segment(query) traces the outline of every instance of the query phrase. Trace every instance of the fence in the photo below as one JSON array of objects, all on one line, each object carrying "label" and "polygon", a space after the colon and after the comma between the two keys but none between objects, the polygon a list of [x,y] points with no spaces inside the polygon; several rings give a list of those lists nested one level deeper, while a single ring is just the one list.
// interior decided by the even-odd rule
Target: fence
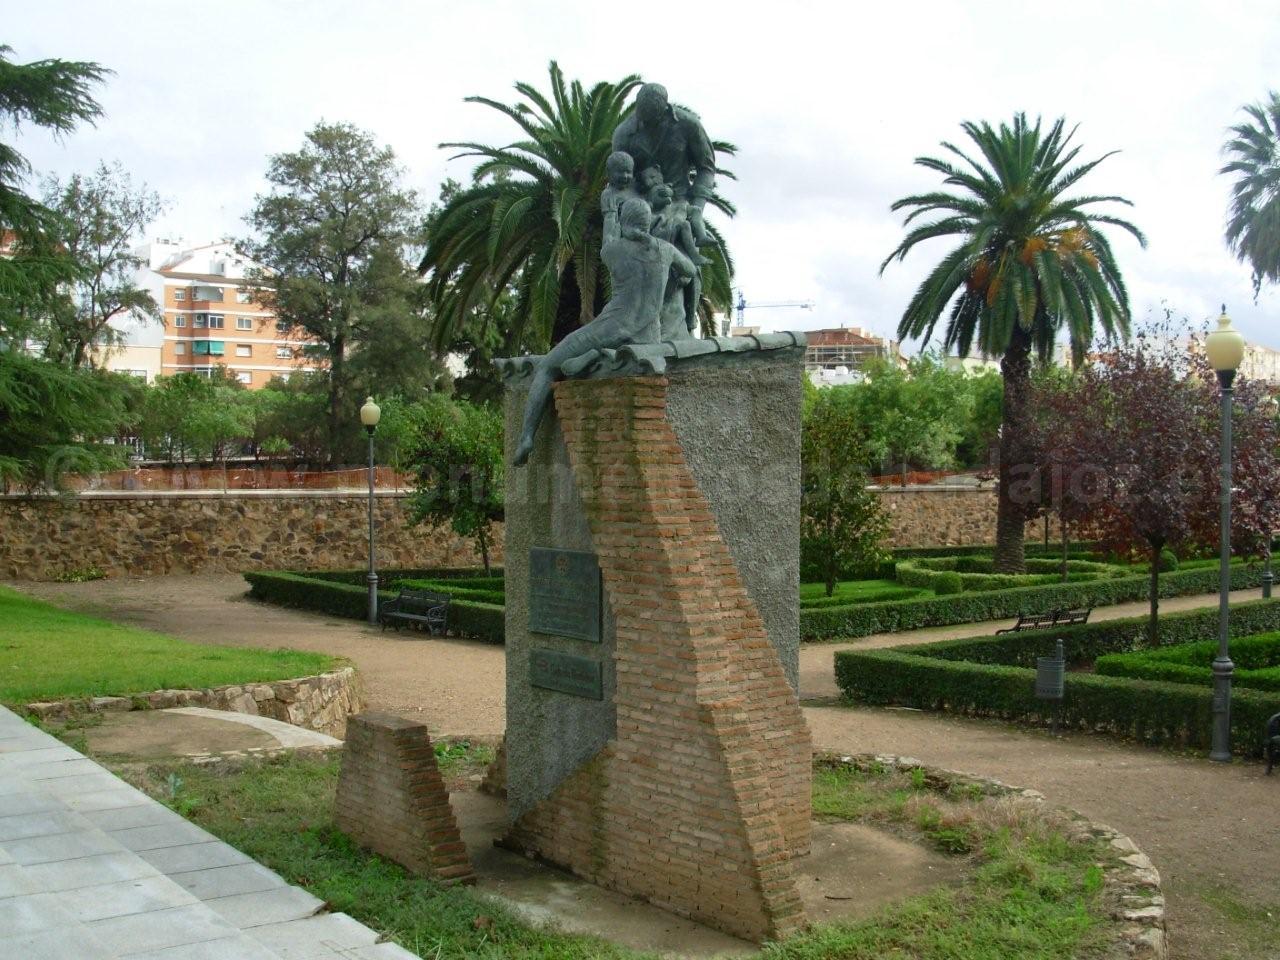
[{"label": "fence", "polygon": [[[191,467],[141,467],[90,475],[68,476],[64,481],[73,489],[79,491],[148,491],[285,489],[302,490],[363,489],[369,484],[367,467],[325,471],[292,469],[276,465],[230,465],[225,468]],[[376,467],[375,472],[375,487],[385,490],[406,490],[412,486],[412,477],[388,467]]]}]

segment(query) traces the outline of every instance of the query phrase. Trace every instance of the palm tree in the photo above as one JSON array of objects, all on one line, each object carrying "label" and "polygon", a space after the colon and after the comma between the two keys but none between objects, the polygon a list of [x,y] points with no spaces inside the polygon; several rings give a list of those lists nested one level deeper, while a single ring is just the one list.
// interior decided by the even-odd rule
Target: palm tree
[{"label": "palm tree", "polygon": [[[916,244],[939,236],[962,238],[919,286],[899,322],[898,337],[930,339],[945,307],[951,305],[942,345],[966,357],[975,345],[985,356],[1000,356],[1005,386],[1001,430],[995,569],[1011,573],[1024,570],[1023,527],[1039,506],[1011,493],[1019,464],[1028,464],[1030,362],[1033,351],[1046,360],[1060,330],[1065,328],[1076,361],[1081,360],[1098,327],[1108,340],[1127,336],[1130,317],[1127,293],[1109,243],[1097,226],[1110,225],[1126,230],[1145,247],[1145,236],[1129,221],[1085,209],[1104,202],[1132,205],[1122,197],[1094,195],[1067,197],[1063,194],[1111,154],[1075,165],[1079,150],[1060,118],[1046,131],[1019,112],[1010,125],[965,122],[961,127],[981,154],[976,159],[949,142],[941,146],[959,161],[920,156],[915,163],[944,175],[944,185],[957,189],[903,197],[892,205],[892,211],[911,210],[903,222],[908,234],[880,266],[881,273],[894,258],[901,261]],[[929,213],[937,218],[912,227],[913,222]]]},{"label": "palm tree", "polygon": [[[472,185],[447,198],[431,221],[420,273],[431,272],[428,288],[434,309],[436,344],[443,349],[477,312],[484,315],[503,292],[513,288],[515,300],[506,337],[508,344],[544,349],[596,315],[608,298],[608,277],[599,256],[603,226],[600,203],[613,131],[630,110],[625,101],[641,79],[632,74],[615,83],[599,82],[588,91],[578,80],[567,85],[558,64],[550,63],[550,97],[525,82],[514,84],[523,101],[510,105],[480,96],[466,98],[501,112],[519,126],[524,138],[500,148],[472,142],[446,143],[441,147],[463,149],[459,156],[481,158],[472,175]],[[703,267],[703,322],[709,324],[712,310],[726,311],[731,303],[732,262],[720,235],[708,224],[716,245],[702,251],[712,262]],[[731,204],[716,195],[709,202],[730,217],[735,212]],[[717,152],[733,154],[732,144],[714,142]]]},{"label": "palm tree", "polygon": [[1280,282],[1280,93],[1270,91],[1267,101],[1243,107],[1252,120],[1229,128],[1233,138],[1223,147],[1229,159],[1219,173],[1234,175],[1226,234],[1227,245],[1241,261],[1252,268],[1255,298],[1263,281]]}]

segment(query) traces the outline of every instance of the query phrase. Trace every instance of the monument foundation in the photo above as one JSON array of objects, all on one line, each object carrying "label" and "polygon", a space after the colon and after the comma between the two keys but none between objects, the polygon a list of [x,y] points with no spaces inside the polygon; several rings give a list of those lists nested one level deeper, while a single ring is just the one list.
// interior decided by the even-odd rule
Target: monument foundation
[{"label": "monument foundation", "polygon": [[[806,923],[791,864],[809,849],[811,745],[797,699],[800,424],[804,336],[774,335],[634,345],[604,352],[555,386],[554,409],[538,429],[527,467],[508,467],[506,499],[507,798],[511,824],[505,843],[599,883],[748,939],[781,938]],[[508,460],[514,455],[531,359],[505,361]]]}]

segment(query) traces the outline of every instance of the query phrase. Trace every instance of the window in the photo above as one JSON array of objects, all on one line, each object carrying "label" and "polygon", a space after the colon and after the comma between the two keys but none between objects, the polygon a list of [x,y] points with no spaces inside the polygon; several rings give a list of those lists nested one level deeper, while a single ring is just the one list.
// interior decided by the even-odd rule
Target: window
[{"label": "window", "polygon": [[235,375],[236,380],[241,384],[250,385],[252,384],[252,373],[247,371],[238,371]]},{"label": "window", "polygon": [[224,327],[224,315],[210,314],[208,316],[208,327],[213,328],[220,329]]},{"label": "window", "polygon": [[293,353],[292,348],[285,346],[278,346],[276,349],[276,357],[279,359],[293,359]]},{"label": "window", "polygon": [[193,314],[193,327],[198,328],[205,328],[208,324],[208,314],[201,313]]},{"label": "window", "polygon": [[240,304],[248,304],[252,302],[252,296],[251,292],[243,289],[238,289],[236,293],[236,302]]},{"label": "window", "polygon": [[236,329],[243,331],[252,330],[252,318],[246,317],[237,317],[236,322]]},{"label": "window", "polygon": [[173,294],[173,299],[176,301],[183,301],[186,299],[185,294],[185,289],[174,289]]},{"label": "window", "polygon": [[224,354],[224,341],[199,340],[192,343],[193,353],[199,355],[209,355],[220,356]]},{"label": "window", "polygon": [[252,346],[247,344],[237,344],[235,355],[239,357],[252,357]]},{"label": "window", "polygon": [[287,321],[277,320],[275,325],[277,334],[289,334],[291,327]]},{"label": "window", "polygon": [[174,344],[174,351],[176,355],[184,355],[186,352],[186,342],[178,342]]},{"label": "window", "polygon": [[178,314],[173,317],[173,325],[176,327],[186,327],[186,315]]}]

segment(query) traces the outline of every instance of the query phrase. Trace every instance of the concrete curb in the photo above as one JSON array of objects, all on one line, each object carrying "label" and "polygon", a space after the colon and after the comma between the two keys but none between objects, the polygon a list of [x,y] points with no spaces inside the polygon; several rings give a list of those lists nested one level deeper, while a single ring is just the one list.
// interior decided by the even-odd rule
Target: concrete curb
[{"label": "concrete curb", "polygon": [[[1094,839],[1106,843],[1115,852],[1116,861],[1102,863],[1104,886],[1122,906],[1111,914],[1119,928],[1115,942],[1132,960],[1166,960],[1168,950],[1164,900],[1159,872],[1150,859],[1130,837],[1066,807],[1055,807],[1070,816],[1078,827],[1076,839]],[[971,785],[978,787],[987,795],[1019,797],[1037,805],[1047,805],[1047,798],[1039,791],[1010,785],[998,780],[949,769],[928,766],[911,757],[866,754],[850,755],[822,752],[817,755],[859,770],[869,770],[877,766],[903,771],[922,770],[928,786],[935,789]]]},{"label": "concrete curb", "polygon": [[200,707],[266,717],[320,732],[339,739],[344,739],[347,718],[364,708],[359,677],[354,667],[345,667],[335,671],[295,679],[198,689],[167,689],[125,697],[115,696],[28,703],[24,709],[44,720],[65,718],[76,713],[188,707]]}]

